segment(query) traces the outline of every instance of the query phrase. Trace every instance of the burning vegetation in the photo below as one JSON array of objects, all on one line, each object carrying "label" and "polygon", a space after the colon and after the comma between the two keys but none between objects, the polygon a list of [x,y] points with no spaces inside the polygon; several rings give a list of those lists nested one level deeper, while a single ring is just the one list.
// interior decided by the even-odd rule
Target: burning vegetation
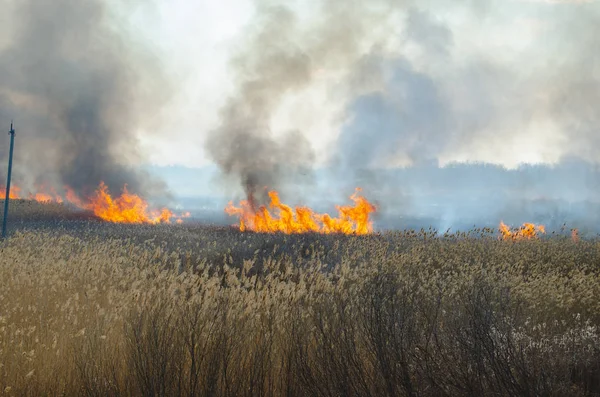
[{"label": "burning vegetation", "polygon": [[113,198],[110,194],[106,185],[102,181],[87,207],[87,208],[93,211],[95,215],[107,221],[119,223],[169,223],[173,214],[169,209],[164,208],[158,212],[154,211],[148,212],[148,203],[143,199],[137,195],[129,193],[126,186],[123,189],[121,196]]},{"label": "burning vegetation", "polygon": [[[306,206],[293,207],[282,203],[278,192],[274,190],[268,191],[269,205],[258,205],[251,194],[236,207],[231,201],[225,209],[227,215],[239,217],[239,231],[246,232],[298,234],[309,233],[357,235],[373,234],[374,229],[370,214],[377,212],[377,207],[360,194],[363,189],[358,188],[350,197],[354,205],[335,205],[339,215],[335,217],[325,213],[319,213]],[[32,192],[19,186],[11,186],[10,198],[49,204],[66,204],[81,210],[91,212],[97,217],[107,222],[133,224],[169,224],[173,222],[179,224],[191,216],[190,211],[177,215],[167,208],[152,209],[147,201],[139,195],[130,193],[125,184],[120,195],[116,196],[111,195],[106,184],[102,180],[91,196],[83,197],[79,195],[71,188],[65,185],[62,192],[46,185],[37,185]],[[500,233],[499,239],[506,241],[533,240],[546,233],[545,226],[532,223],[525,223],[521,226],[513,228],[500,221],[498,229]],[[571,240],[577,243],[580,239],[579,229],[571,229]],[[4,199],[6,194],[4,186],[0,186],[0,199]]]},{"label": "burning vegetation", "polygon": [[525,240],[537,238],[539,234],[545,234],[545,227],[542,225],[536,225],[532,223],[525,223],[518,228],[511,228],[502,222],[501,222],[499,226],[499,230],[501,234],[501,239],[506,240]]},{"label": "burning vegetation", "polygon": [[573,228],[572,230],[571,228],[571,237],[572,241],[576,243],[579,242],[579,230],[577,228]]},{"label": "burning vegetation", "polygon": [[369,218],[370,214],[376,211],[376,207],[365,198],[359,195],[361,189],[357,188],[355,192],[350,198],[355,204],[348,206],[335,206],[339,213],[339,217],[333,217],[328,214],[320,214],[307,207],[300,206],[293,208],[281,202],[277,191],[269,191],[270,202],[268,206],[256,206],[251,199],[241,201],[240,206],[236,208],[231,201],[224,211],[231,216],[239,216],[239,231],[251,231],[269,233],[281,232],[291,234],[312,232],[329,234],[333,233],[362,235],[372,233],[373,225]]},{"label": "burning vegetation", "polygon": [[[124,185],[121,195],[113,197],[104,182],[100,183],[92,196],[83,198],[76,194],[72,188],[64,187],[64,193],[59,193],[55,189],[44,186],[36,187],[35,192],[31,192],[26,195],[20,194],[23,190],[17,186],[11,187],[10,198],[31,200],[43,203],[67,203],[79,209],[89,211],[102,220],[115,223],[146,224],[171,223],[171,219],[182,224],[183,219],[191,216],[189,212],[177,216],[171,210],[164,208],[157,210],[150,210],[148,202],[141,197],[128,191]],[[0,200],[5,198],[5,188],[0,187]]]}]

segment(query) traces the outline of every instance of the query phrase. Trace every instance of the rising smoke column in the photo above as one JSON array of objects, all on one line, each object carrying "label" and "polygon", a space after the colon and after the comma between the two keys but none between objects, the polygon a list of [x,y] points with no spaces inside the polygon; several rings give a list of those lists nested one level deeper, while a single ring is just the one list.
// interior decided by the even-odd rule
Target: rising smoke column
[{"label": "rising smoke column", "polygon": [[295,10],[283,2],[256,2],[257,9],[256,16],[244,33],[247,40],[232,60],[232,68],[235,77],[236,91],[221,110],[220,126],[210,133],[205,146],[207,153],[226,175],[232,176],[241,184],[251,202],[267,199],[263,187],[280,189],[283,176],[294,179],[311,167],[314,160],[314,152],[301,131],[271,131],[270,125],[274,114],[287,94],[303,90],[310,85],[318,69],[345,67],[357,58],[370,26],[389,12],[391,1],[372,1],[375,6],[367,9],[358,1],[341,2],[327,1],[317,4],[319,18],[303,24]]},{"label": "rising smoke column", "polygon": [[312,156],[311,149],[301,134],[297,132],[290,133],[287,140],[290,145],[278,141],[273,135],[270,129],[270,117],[286,92],[310,83],[312,69],[311,60],[294,41],[296,35],[294,15],[283,6],[265,9],[259,9],[258,30],[252,31],[248,46],[233,61],[233,67],[237,75],[238,85],[236,94],[230,98],[221,112],[221,125],[211,133],[206,143],[207,152],[226,174],[233,174],[242,185],[253,206],[262,186],[276,187],[278,178],[284,165],[300,164]]},{"label": "rising smoke column", "polygon": [[[354,68],[346,110],[347,120],[340,131],[337,150],[343,175],[354,172],[366,189],[379,189],[377,196],[385,205],[381,209],[402,205],[396,187],[409,196],[415,196],[408,210],[423,216],[440,216],[449,220],[442,222],[442,228],[473,216],[476,209],[447,204],[436,195],[437,185],[426,188],[394,178],[403,174],[392,168],[398,165],[415,167],[410,170],[424,181],[434,180],[439,173],[436,163],[465,157],[472,161],[516,161],[543,161],[565,165],[570,158],[597,164],[600,157],[600,113],[596,109],[600,99],[600,77],[598,65],[600,10],[597,2],[495,1],[479,1],[480,9],[467,1],[453,3],[454,10],[475,29],[466,34],[460,25],[450,23],[438,15],[453,16],[441,2],[407,8],[401,33],[402,43],[394,50],[370,51]],[[519,187],[512,191],[513,197],[522,197],[516,205],[513,198],[493,205],[496,196],[488,189],[499,189],[503,182],[493,178],[470,179],[471,189],[477,192],[479,219],[512,216],[528,219],[534,214],[526,201],[542,194],[524,173],[515,173],[510,176]],[[481,165],[464,168],[464,176],[447,181],[445,192],[458,198],[463,192],[458,185]],[[599,195],[598,182],[588,182],[576,190],[580,197]],[[542,193],[556,199],[578,174],[555,181],[564,188]],[[504,38],[512,29],[524,33],[519,44]],[[562,212],[573,211],[557,202],[556,209]],[[475,46],[470,37],[481,35]],[[363,81],[376,81],[370,86]]]},{"label": "rising smoke column", "polygon": [[17,124],[18,133],[15,154],[15,176],[37,183],[44,182],[60,187],[67,184],[80,194],[89,194],[103,180],[111,191],[119,191],[125,183],[132,192],[147,194],[164,189],[162,184],[135,170],[132,166],[142,160],[135,133],[145,119],[157,113],[162,102],[169,94],[169,89],[161,73],[160,64],[139,45],[129,43],[127,38],[117,33],[121,23],[110,15],[109,2],[101,0],[54,0],[50,1],[20,0],[16,2],[6,2],[7,20],[11,22],[11,28],[6,30],[6,39],[0,42],[0,122],[5,126],[13,117]]},{"label": "rising smoke column", "polygon": [[[248,40],[233,60],[237,90],[222,112],[220,125],[207,141],[207,151],[226,174],[236,176],[248,192],[281,183],[280,164],[286,164],[294,158],[293,153],[282,156],[282,146],[270,131],[271,119],[288,92],[301,92],[314,83],[317,70],[341,71],[331,85],[344,92],[342,112],[336,147],[331,148],[334,182],[344,181],[346,190],[358,184],[371,194],[378,188],[387,206],[402,205],[399,193],[412,194],[411,188],[388,176],[387,167],[412,166],[426,170],[452,159],[497,162],[536,161],[559,162],[571,157],[593,162],[600,158],[599,111],[600,76],[598,69],[600,10],[597,2],[526,0],[499,1],[495,0],[449,2],[438,0],[424,2],[406,1],[338,2],[325,0],[312,3],[309,13],[298,12],[289,2],[258,2],[256,17],[244,33]],[[525,31],[521,41],[509,36]],[[452,213],[452,217],[461,218],[464,214]],[[539,158],[527,157],[533,151]]]}]

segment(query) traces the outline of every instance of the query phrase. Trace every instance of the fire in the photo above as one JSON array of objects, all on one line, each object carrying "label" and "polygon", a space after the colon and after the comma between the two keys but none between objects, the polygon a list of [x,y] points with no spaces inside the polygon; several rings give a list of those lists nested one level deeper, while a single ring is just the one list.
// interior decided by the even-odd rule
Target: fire
[{"label": "fire", "polygon": [[110,194],[106,185],[102,182],[85,208],[92,210],[95,215],[106,221],[118,223],[149,223],[153,224],[160,223],[169,223],[173,213],[169,210],[164,208],[159,212],[148,213],[148,203],[137,195],[128,192],[126,186],[123,189],[121,196],[113,198]]},{"label": "fire", "polygon": [[350,198],[354,202],[354,206],[336,206],[340,216],[335,218],[327,214],[319,214],[307,207],[299,207],[293,208],[282,203],[277,192],[272,190],[268,193],[270,200],[269,208],[275,212],[273,213],[265,206],[255,208],[249,200],[242,200],[239,207],[235,207],[231,201],[224,211],[231,216],[238,216],[240,220],[239,227],[241,231],[251,230],[257,232],[266,232],[270,233],[281,232],[288,234],[313,232],[324,233],[367,234],[373,232],[372,223],[369,219],[369,214],[376,211],[375,206],[359,195],[360,189],[357,188],[355,193]]},{"label": "fire", "polygon": [[499,228],[501,235],[502,240],[513,240],[531,239],[536,238],[539,233],[545,233],[545,227],[542,225],[536,225],[532,223],[525,223],[517,229],[511,229],[505,224],[501,221]]},{"label": "fire", "polygon": [[571,230],[571,237],[573,242],[576,243],[579,241],[579,232],[577,228],[575,228]]},{"label": "fire", "polygon": [[[11,189],[9,194],[9,198],[12,199],[19,199],[21,198],[20,193],[21,189],[17,186],[11,186]],[[6,186],[0,186],[0,199],[5,199],[6,197]]]},{"label": "fire", "polygon": [[34,200],[40,202],[53,202],[62,203],[63,199],[53,188],[49,188],[49,189],[42,185],[42,186],[35,186],[36,194],[30,193],[29,195],[29,199]]},{"label": "fire", "polygon": [[85,208],[86,206],[76,193],[75,194],[74,190],[67,186],[65,186],[65,197],[66,201],[80,208]]},{"label": "fire", "polygon": [[183,219],[188,218],[192,215],[191,214],[190,212],[185,212],[178,216],[174,216],[177,224],[181,224],[184,222]]},{"label": "fire", "polygon": [[[113,198],[104,182],[101,182],[92,197],[82,198],[77,195],[74,190],[67,186],[64,187],[64,194],[59,194],[54,188],[48,188],[43,185],[35,186],[35,193],[31,192],[27,195],[27,199],[45,203],[68,203],[80,209],[91,211],[98,217],[106,221],[120,223],[148,223],[152,224],[163,223],[169,223],[172,217],[176,218],[177,222],[182,223],[181,219],[189,216],[189,212],[178,217],[175,217],[171,211],[165,208],[159,211],[148,211],[149,204],[139,196],[128,192],[125,186],[121,195]],[[22,189],[17,186],[11,186],[10,199],[20,199]],[[0,198],[4,199],[5,193],[5,188],[0,191]]]}]

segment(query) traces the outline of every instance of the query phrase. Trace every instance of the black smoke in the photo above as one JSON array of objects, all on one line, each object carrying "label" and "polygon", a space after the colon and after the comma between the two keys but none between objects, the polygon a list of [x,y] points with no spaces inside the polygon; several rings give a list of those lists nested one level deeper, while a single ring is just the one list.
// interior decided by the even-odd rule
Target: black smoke
[{"label": "black smoke", "polygon": [[[158,112],[169,94],[169,88],[163,75],[159,60],[144,47],[123,33],[124,22],[119,20],[109,6],[109,2],[101,0],[56,0],[50,1],[20,0],[16,2],[4,1],[6,20],[11,22],[11,28],[2,32],[7,35],[0,45],[0,123],[7,128],[11,118],[15,120],[17,131],[15,150],[15,182],[33,185],[42,183],[59,188],[66,184],[81,194],[89,194],[101,181],[105,182],[111,191],[118,192],[126,183],[130,191],[143,194],[162,192],[165,186],[135,168],[143,159],[136,135],[139,129]],[[5,159],[7,151],[2,150]]]}]

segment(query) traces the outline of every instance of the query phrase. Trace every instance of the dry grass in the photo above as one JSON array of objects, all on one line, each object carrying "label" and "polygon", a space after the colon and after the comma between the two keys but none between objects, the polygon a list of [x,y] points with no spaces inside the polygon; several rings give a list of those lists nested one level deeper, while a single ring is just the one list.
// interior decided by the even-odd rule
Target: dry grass
[{"label": "dry grass", "polygon": [[[88,219],[95,218],[93,214],[79,209],[67,203],[45,202],[39,202],[34,200],[22,199],[11,199],[9,205],[9,218],[10,222],[35,221],[50,220],[54,221],[58,220],[77,219]],[[2,221],[4,214],[4,199],[0,199],[0,221]]]},{"label": "dry grass", "polygon": [[600,265],[600,242],[592,241],[571,242],[569,238],[556,237],[547,240],[516,243],[462,236],[438,239],[422,231],[363,237],[327,236],[267,236],[214,228],[89,226],[86,232],[36,231],[18,233],[0,245],[0,391],[8,395],[80,395],[359,396],[600,395]]}]

